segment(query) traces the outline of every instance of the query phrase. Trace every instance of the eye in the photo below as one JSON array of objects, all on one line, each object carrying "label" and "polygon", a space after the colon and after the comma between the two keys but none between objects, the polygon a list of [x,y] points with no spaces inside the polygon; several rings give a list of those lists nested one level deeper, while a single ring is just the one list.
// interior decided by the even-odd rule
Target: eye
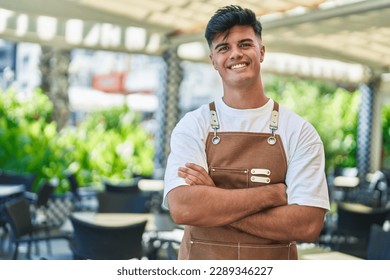
[{"label": "eye", "polygon": [[218,52],[226,52],[229,48],[226,46],[220,46],[222,47],[218,48]]},{"label": "eye", "polygon": [[242,48],[248,48],[252,45],[249,43],[241,43],[240,46]]}]

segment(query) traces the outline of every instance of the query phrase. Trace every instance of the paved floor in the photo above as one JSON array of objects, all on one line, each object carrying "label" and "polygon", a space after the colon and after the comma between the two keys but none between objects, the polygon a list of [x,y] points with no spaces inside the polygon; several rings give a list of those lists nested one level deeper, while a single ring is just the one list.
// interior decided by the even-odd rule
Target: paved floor
[{"label": "paved floor", "polygon": [[[39,244],[38,251],[35,245],[32,245],[31,250],[31,259],[36,260],[42,259],[57,260],[72,260],[73,256],[71,251],[69,247],[69,242],[65,240],[50,240],[51,250],[51,254],[48,250],[46,242],[43,241],[38,243]],[[10,245],[7,239],[3,245],[3,247],[0,251],[0,260],[12,260],[14,247]],[[18,259],[24,260],[28,259],[27,256],[27,245],[22,243],[19,247]]]}]

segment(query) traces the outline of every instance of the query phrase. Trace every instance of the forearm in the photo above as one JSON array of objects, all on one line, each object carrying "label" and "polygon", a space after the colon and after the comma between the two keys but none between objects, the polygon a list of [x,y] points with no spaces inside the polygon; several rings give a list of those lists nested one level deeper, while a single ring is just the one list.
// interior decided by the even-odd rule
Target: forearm
[{"label": "forearm", "polygon": [[171,190],[168,194],[168,202],[171,215],[176,223],[190,225],[207,227],[225,225],[232,223],[245,217],[268,208],[286,204],[285,186],[279,183],[276,187],[268,186],[256,188],[238,189],[223,189],[214,187],[198,185],[190,186],[181,186]]},{"label": "forearm", "polygon": [[312,242],[316,240],[323,226],[324,217],[326,210],[316,207],[293,205],[286,205],[262,211],[246,217],[230,224],[233,227],[240,230],[263,238],[281,241],[297,241]]}]

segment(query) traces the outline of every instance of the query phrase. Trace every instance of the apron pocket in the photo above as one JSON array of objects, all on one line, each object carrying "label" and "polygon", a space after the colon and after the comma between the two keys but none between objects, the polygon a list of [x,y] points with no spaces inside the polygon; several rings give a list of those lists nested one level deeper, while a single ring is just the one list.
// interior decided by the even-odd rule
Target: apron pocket
[{"label": "apron pocket", "polygon": [[[249,169],[230,168],[214,167],[210,167],[210,175],[217,187],[218,186],[224,186],[224,188],[230,188],[228,189],[237,188],[248,188],[249,186],[249,178],[250,174]],[[226,182],[230,182],[228,186],[227,187]]]}]

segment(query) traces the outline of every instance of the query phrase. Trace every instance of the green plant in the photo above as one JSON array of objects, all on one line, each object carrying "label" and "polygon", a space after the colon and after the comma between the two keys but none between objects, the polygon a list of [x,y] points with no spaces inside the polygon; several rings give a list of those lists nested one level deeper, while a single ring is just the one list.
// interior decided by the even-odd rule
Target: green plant
[{"label": "green plant", "polygon": [[[56,137],[56,124],[53,122],[49,122],[53,107],[46,95],[38,90],[32,94],[23,96],[17,93],[14,89],[10,88],[5,92],[0,92],[0,169],[14,171],[24,173],[32,173],[36,174],[38,178],[43,178],[47,177],[42,167],[48,164],[52,159],[50,144]],[[33,187],[35,190],[39,183],[39,179]]]},{"label": "green plant", "polygon": [[382,107],[382,129],[383,157],[383,167],[389,169],[390,169],[390,105],[386,105]]},{"label": "green plant", "polygon": [[152,176],[154,168],[153,160],[154,150],[153,139],[144,130],[140,123],[140,116],[125,106],[118,108],[114,108],[94,113],[88,116],[84,122],[74,132],[70,127],[63,132],[63,137],[67,139],[67,143],[71,142],[73,145],[67,145],[67,150],[72,146],[73,168],[82,176],[79,176],[81,183],[94,182],[99,181],[103,178],[118,179],[130,179],[135,176]]},{"label": "green plant", "polygon": [[59,183],[55,193],[63,193],[69,191],[69,185],[65,177],[65,171],[70,169],[76,173],[81,185],[87,183],[101,183],[102,178],[129,179],[135,176],[152,176],[154,168],[153,164],[154,150],[152,137],[145,132],[140,122],[140,116],[127,107],[115,108],[90,114],[78,127],[67,127],[58,133],[56,129],[56,123],[51,121],[53,106],[50,100],[40,89],[27,96],[18,93],[13,89],[9,89],[5,92],[0,92],[0,170],[6,170],[37,175],[38,180],[33,189],[35,190],[42,179],[57,179]]},{"label": "green plant", "polygon": [[331,83],[312,80],[305,80],[289,78],[282,78],[268,77],[266,87],[266,91],[268,95],[295,112],[310,122],[317,130],[324,144],[325,155],[326,159],[326,170],[335,167],[351,167],[356,166],[357,128],[358,113],[360,98],[359,91],[350,92]]}]

